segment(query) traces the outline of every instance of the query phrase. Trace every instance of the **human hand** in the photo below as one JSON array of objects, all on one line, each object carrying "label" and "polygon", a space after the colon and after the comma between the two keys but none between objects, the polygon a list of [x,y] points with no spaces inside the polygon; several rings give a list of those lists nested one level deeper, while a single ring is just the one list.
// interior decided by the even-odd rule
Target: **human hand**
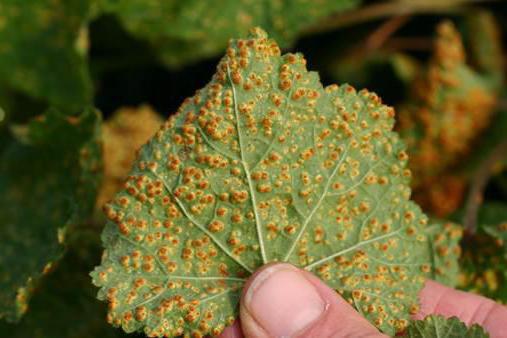
[{"label": "human hand", "polygon": [[[230,338],[305,337],[318,337],[349,338],[360,337],[379,338],[388,336],[381,333],[333,290],[312,274],[288,264],[272,264],[263,267],[253,274],[246,284],[243,293],[240,306],[240,325],[238,322],[224,331],[219,338]],[[487,298],[449,288],[433,281],[427,281],[419,296],[421,308],[415,319],[421,319],[430,314],[439,314],[447,317],[456,316],[467,325],[478,323],[489,332],[491,338],[507,337],[507,308]]]}]

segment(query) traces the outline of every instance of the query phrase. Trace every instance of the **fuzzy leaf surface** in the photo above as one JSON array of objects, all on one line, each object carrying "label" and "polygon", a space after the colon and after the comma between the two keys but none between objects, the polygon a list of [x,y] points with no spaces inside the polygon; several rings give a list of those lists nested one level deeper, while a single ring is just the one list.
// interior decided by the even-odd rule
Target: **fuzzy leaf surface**
[{"label": "fuzzy leaf surface", "polygon": [[475,324],[468,328],[465,324],[455,317],[450,318],[446,318],[442,316],[432,315],[422,320],[413,321],[408,328],[405,337],[410,338],[488,338],[489,334],[479,325]]},{"label": "fuzzy leaf surface", "polygon": [[378,95],[365,91],[357,92],[349,85],[322,87],[317,73],[306,71],[306,62],[300,54],[281,55],[279,47],[257,28],[248,39],[232,40],[210,83],[184,102],[179,109],[141,150],[124,188],[104,210],[109,221],[103,233],[105,252],[102,262],[92,274],[94,283],[100,287],[99,298],[110,302],[109,321],[129,332],[143,330],[149,336],[162,336],[218,334],[236,318],[241,289],[249,275],[265,263],[276,261],[288,262],[314,273],[339,292],[377,327],[390,334],[408,325],[409,313],[416,311],[417,295],[429,270],[428,249],[425,230],[427,219],[410,199],[409,171],[405,169],[407,156],[397,134],[392,131],[394,110],[382,104]]},{"label": "fuzzy leaf surface", "polygon": [[325,16],[357,6],[361,0],[285,0],[281,1],[275,0],[256,1],[242,0],[228,0],[217,2],[198,1],[158,0],[147,2],[143,0],[127,0],[123,1],[103,0],[102,8],[107,13],[112,13],[116,15],[127,30],[137,37],[148,40],[158,51],[163,61],[170,65],[179,65],[203,58],[217,55],[225,48],[230,37],[239,36],[245,36],[252,27],[261,26],[269,32],[281,45],[285,47],[293,43],[300,32],[309,26],[316,23]]},{"label": "fuzzy leaf surface", "polygon": [[92,93],[91,82],[86,64],[87,43],[87,30],[86,26],[90,10],[90,0],[69,0],[63,1],[41,0],[34,1],[14,0],[3,0],[0,6],[0,81],[12,87],[23,91],[37,98],[46,100],[51,104],[71,110],[79,109],[85,105],[90,104]]},{"label": "fuzzy leaf surface", "polygon": [[26,126],[23,140],[10,139],[0,155],[0,226],[2,255],[0,255],[0,317],[14,322],[27,310],[30,293],[40,277],[50,271],[53,263],[59,259],[63,253],[66,226],[76,214],[89,214],[94,202],[94,192],[98,175],[94,172],[93,155],[99,153],[100,148],[94,139],[97,135],[98,117],[95,111],[90,110],[77,117],[65,117],[52,110]]}]

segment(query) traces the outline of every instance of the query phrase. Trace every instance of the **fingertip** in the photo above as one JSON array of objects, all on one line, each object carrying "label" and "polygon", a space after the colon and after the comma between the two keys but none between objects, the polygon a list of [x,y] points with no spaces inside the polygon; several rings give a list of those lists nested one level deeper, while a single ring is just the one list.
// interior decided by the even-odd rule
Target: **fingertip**
[{"label": "fingertip", "polygon": [[236,320],[232,325],[224,329],[224,331],[220,334],[219,338],[244,338],[244,336],[242,332],[241,327],[239,320]]},{"label": "fingertip", "polygon": [[365,337],[384,337],[375,328],[332,289],[315,276],[308,272],[287,264],[272,264],[255,273],[246,285],[241,304],[241,320],[244,333],[246,337],[332,337],[360,336]]},{"label": "fingertip", "polygon": [[[322,315],[326,308],[326,304],[315,288],[298,269],[288,264],[274,264],[262,269],[258,274],[254,275],[243,294],[242,305],[244,309],[242,316],[244,327],[250,324],[256,324],[271,336],[293,336],[317,320]],[[243,317],[245,315],[250,317]]]},{"label": "fingertip", "polygon": [[415,319],[420,320],[425,318],[428,314],[433,314],[437,306],[439,301],[444,298],[444,293],[449,292],[448,288],[443,285],[432,280],[426,280],[424,286],[420,292],[419,291],[420,308],[417,314],[413,316]]}]

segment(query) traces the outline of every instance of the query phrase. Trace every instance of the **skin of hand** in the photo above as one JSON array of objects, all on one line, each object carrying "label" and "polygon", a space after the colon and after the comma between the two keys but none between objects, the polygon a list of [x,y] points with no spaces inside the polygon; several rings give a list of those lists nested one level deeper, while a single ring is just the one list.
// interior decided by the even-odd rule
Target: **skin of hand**
[{"label": "skin of hand", "polygon": [[[240,321],[229,327],[219,336],[222,338],[314,337],[351,338],[387,338],[388,336],[381,333],[332,289],[312,274],[285,263],[268,264],[261,268],[250,277],[244,288],[240,304]],[[483,326],[489,333],[491,338],[507,337],[507,307],[484,297],[452,289],[430,280],[428,280],[419,295],[421,307],[415,319],[421,319],[431,314],[438,314],[448,317],[456,316],[467,325],[477,323]]]}]

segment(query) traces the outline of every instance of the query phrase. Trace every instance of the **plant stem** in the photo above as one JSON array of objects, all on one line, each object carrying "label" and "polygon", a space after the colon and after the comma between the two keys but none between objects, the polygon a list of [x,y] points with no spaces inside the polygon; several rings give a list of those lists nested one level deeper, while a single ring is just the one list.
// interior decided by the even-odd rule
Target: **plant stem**
[{"label": "plant stem", "polygon": [[350,26],[386,17],[419,14],[446,13],[453,13],[460,12],[466,9],[462,6],[487,2],[493,2],[498,0],[449,0],[445,1],[429,0],[397,0],[395,1],[383,2],[362,7],[358,9],[343,12],[331,16],[323,22],[306,30],[303,34],[311,34],[324,32],[336,29]]},{"label": "plant stem", "polygon": [[484,191],[488,182],[494,171],[495,164],[500,160],[507,156],[507,138],[501,142],[497,144],[490,154],[482,163],[473,177],[471,184],[470,190],[465,207],[465,213],[463,221],[463,225],[466,233],[475,234],[477,227],[477,217],[479,208],[482,203]]},{"label": "plant stem", "polygon": [[371,50],[376,50],[380,48],[391,36],[405,24],[407,23],[410,17],[407,15],[400,16],[395,16],[389,19],[383,23],[373,32],[369,35],[365,42],[366,49]]}]

